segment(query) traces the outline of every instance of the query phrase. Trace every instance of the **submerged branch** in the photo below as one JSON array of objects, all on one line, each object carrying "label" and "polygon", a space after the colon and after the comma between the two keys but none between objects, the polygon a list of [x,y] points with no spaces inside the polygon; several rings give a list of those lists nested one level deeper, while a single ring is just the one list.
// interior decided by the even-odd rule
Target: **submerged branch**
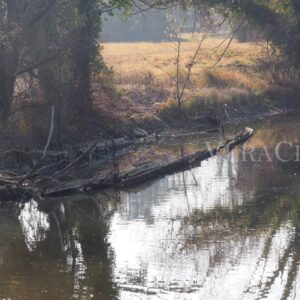
[{"label": "submerged branch", "polygon": [[[97,148],[97,142],[79,156],[68,164],[60,171],[53,171],[52,175],[47,176],[48,181],[37,172],[37,165],[40,166],[46,156],[52,134],[51,126],[47,142],[42,159],[29,171],[27,175],[23,177],[21,181],[9,180],[0,178],[0,183],[3,183],[2,190],[0,190],[0,199],[2,191],[5,195],[6,188],[10,190],[13,189],[21,193],[22,191],[40,199],[45,199],[68,196],[72,196],[80,194],[88,190],[104,190],[108,188],[127,188],[146,183],[159,178],[179,172],[189,170],[200,165],[202,161],[216,155],[222,150],[231,151],[238,145],[242,144],[252,137],[253,133],[253,129],[247,128],[232,139],[227,141],[220,147],[210,150],[204,150],[196,152],[194,154],[185,156],[169,163],[159,162],[154,161],[138,165],[127,172],[121,172],[111,171],[98,173],[91,178],[77,179],[66,181],[61,180],[57,182],[54,178],[65,173],[80,162]],[[40,179],[44,180],[44,184],[42,188],[39,184]],[[22,185],[25,179],[27,180],[26,185]]]}]

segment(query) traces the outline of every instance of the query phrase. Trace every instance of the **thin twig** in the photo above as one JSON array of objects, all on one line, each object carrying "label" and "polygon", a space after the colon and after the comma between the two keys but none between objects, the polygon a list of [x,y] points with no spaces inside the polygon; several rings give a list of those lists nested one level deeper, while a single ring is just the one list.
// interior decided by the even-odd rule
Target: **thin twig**
[{"label": "thin twig", "polygon": [[209,28],[200,41],[192,59],[189,65],[188,66],[188,72],[186,76],[184,84],[181,90],[180,97],[180,101],[182,100],[185,90],[189,81],[191,75],[192,69],[194,66],[197,58],[202,47],[203,43],[206,39],[209,33],[210,29]]},{"label": "thin twig", "polygon": [[43,159],[46,157],[49,146],[53,135],[54,127],[55,108],[53,105],[51,108],[51,119],[50,130],[48,136],[47,142],[43,152],[42,160]]},{"label": "thin twig", "polygon": [[231,37],[224,50],[216,62],[213,66],[212,68],[216,67],[222,60],[227,52],[227,51],[229,48],[234,38],[239,30],[243,24],[245,20],[243,19],[237,27],[232,33]]}]

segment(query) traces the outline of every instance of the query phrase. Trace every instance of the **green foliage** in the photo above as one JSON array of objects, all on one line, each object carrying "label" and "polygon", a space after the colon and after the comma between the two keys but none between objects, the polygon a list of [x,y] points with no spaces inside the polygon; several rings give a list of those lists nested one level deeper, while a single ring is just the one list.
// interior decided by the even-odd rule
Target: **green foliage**
[{"label": "green foliage", "polygon": [[294,12],[291,0],[271,0],[263,1],[261,0],[256,2],[268,8],[276,13],[284,15],[288,17],[292,17],[294,16]]}]

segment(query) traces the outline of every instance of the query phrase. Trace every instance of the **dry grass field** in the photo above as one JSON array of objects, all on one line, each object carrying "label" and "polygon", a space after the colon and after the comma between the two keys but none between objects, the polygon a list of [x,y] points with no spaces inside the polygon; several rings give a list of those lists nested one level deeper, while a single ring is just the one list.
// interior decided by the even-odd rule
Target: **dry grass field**
[{"label": "dry grass field", "polygon": [[[240,43],[234,40],[220,62],[215,66],[216,61],[221,57],[227,44],[222,38],[207,38],[203,44],[193,67],[191,76],[183,97],[183,107],[193,117],[203,110],[213,110],[217,103],[232,103],[245,106],[264,98],[274,86],[270,82],[267,73],[259,72],[257,68],[265,50],[265,43]],[[106,64],[114,70],[114,79],[122,99],[134,104],[138,109],[148,113],[155,114],[162,112],[169,114],[176,111],[176,76],[177,44],[170,42],[153,43],[149,42],[140,42],[138,43],[104,43],[102,53]],[[199,40],[185,39],[188,40],[181,43],[180,60],[179,85],[183,86],[187,71],[187,66],[191,61],[199,44]],[[276,90],[275,96],[282,90]]]},{"label": "dry grass field", "polygon": [[[104,44],[103,54],[107,64],[113,67],[119,77],[139,76],[142,73],[152,72],[155,76],[165,76],[164,70],[170,73],[175,73],[177,52],[176,43],[169,43],[110,43]],[[233,41],[223,60],[219,63],[218,68],[244,66],[253,66],[260,55],[262,46],[254,43],[240,43]],[[223,51],[225,45],[218,47],[223,40],[214,38],[216,39],[207,39],[204,43],[201,51],[198,56],[194,70],[194,74],[199,74],[206,68],[211,68],[217,60]],[[198,45],[197,41],[181,42],[181,64],[183,68],[189,63]]]},{"label": "dry grass field", "polygon": [[[166,89],[171,89],[174,84],[171,79],[175,77],[176,71],[177,47],[176,43],[168,42],[162,43],[108,43],[104,44],[103,53],[104,58],[107,65],[113,68],[118,86],[125,90],[129,90],[151,84],[154,85],[162,85]],[[207,74],[216,74],[216,76],[227,80],[235,81],[239,80],[245,85],[254,85],[252,78],[257,60],[261,55],[263,46],[255,43],[240,43],[233,41],[230,47],[221,61],[215,68],[214,65],[223,52],[226,45],[226,43],[221,44],[224,39],[210,38],[205,40],[194,65],[192,72],[190,89],[192,93],[199,93],[199,90],[213,83],[208,81]],[[185,78],[186,67],[190,62],[198,46],[198,41],[181,42],[180,61],[180,73],[181,77]],[[255,82],[259,89],[259,82],[257,76]],[[156,99],[159,102],[163,99]]]}]

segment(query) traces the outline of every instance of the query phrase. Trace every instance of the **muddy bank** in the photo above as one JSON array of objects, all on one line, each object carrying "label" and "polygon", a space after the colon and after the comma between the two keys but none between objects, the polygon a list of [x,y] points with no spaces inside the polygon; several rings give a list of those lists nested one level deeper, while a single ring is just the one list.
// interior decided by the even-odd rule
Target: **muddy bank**
[{"label": "muddy bank", "polygon": [[[267,117],[294,111],[300,111],[300,103],[297,99],[286,101],[283,99],[283,101],[263,99],[264,100],[257,99],[254,101],[241,101],[238,99],[227,103],[227,117],[220,120],[219,115],[224,103],[217,102],[210,107],[199,107],[195,104],[195,108],[183,109],[180,115],[179,115],[176,107],[169,107],[166,112],[158,109],[154,114],[141,114],[140,117],[129,117],[125,120],[118,122],[118,120],[109,119],[113,133],[104,133],[102,138],[109,139],[113,136],[119,138],[126,137],[130,139],[134,139],[134,129],[140,128],[148,132],[148,136],[158,134],[164,136],[174,132],[185,131],[183,132],[195,130],[206,131],[220,128],[220,122],[227,124],[233,124],[243,120],[261,119]],[[144,110],[147,111],[147,106]]]},{"label": "muddy bank", "polygon": [[[91,155],[87,159],[95,164],[95,168],[101,168],[106,169],[108,164],[111,169],[111,162],[126,154],[135,151],[136,157],[140,156],[140,159],[135,159],[134,163],[143,163],[145,160],[145,153],[149,150],[152,154],[157,151],[154,146],[170,138],[192,134],[201,134],[205,135],[213,133],[217,134],[221,133],[220,128],[220,124],[212,124],[204,117],[193,120],[183,116],[182,118],[178,118],[172,122],[167,123],[160,120],[155,124],[151,118],[151,122],[137,123],[132,123],[123,127],[123,133],[118,136],[114,135],[108,135],[95,136],[91,139],[71,144],[59,145],[57,150],[56,145],[52,140],[49,146],[46,162],[47,166],[39,171],[43,176],[47,176],[53,170],[66,167],[72,160],[86,152],[95,144],[97,144]],[[29,149],[19,144],[15,146],[7,143],[3,140],[1,144],[0,163],[1,170],[9,170],[17,174],[28,172],[43,153],[43,148],[37,149],[35,145],[31,145],[33,149]],[[228,127],[235,126],[238,128],[238,124],[242,121],[249,120],[262,119],[281,114],[290,113],[300,110],[299,105],[294,105],[288,108],[271,106],[270,107],[253,105],[251,108],[238,109],[228,105],[227,109],[229,118],[223,121],[226,133]]]}]

